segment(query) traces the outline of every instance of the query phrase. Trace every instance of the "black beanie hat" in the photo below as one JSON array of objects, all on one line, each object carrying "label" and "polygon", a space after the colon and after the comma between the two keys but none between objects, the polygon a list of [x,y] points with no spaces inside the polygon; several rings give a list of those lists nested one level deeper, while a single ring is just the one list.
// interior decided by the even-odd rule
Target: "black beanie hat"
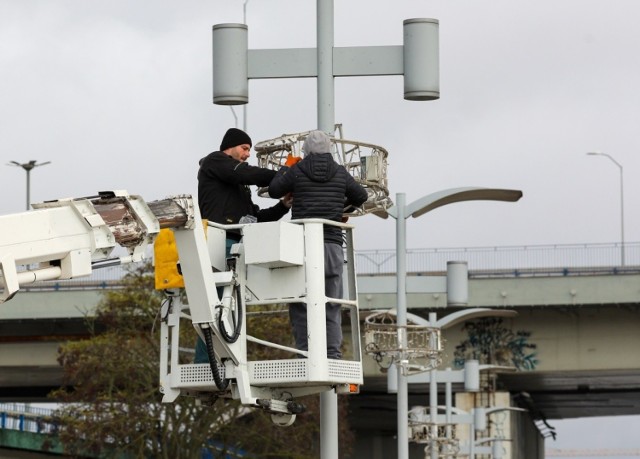
[{"label": "black beanie hat", "polygon": [[235,128],[230,128],[226,132],[220,145],[220,151],[235,147],[239,145],[248,144],[252,147],[252,142],[250,137],[243,131],[239,129]]}]

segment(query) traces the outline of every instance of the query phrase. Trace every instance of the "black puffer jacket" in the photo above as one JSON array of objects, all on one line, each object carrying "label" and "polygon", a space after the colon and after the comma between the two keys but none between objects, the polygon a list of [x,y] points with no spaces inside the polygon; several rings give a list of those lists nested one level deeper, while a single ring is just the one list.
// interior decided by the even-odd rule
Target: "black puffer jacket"
[{"label": "black puffer jacket", "polygon": [[[315,153],[309,155],[292,167],[282,167],[271,182],[269,186],[269,195],[274,198],[279,198],[290,192],[293,192],[292,219],[312,218],[321,218],[340,222],[345,208],[350,205],[357,207],[361,206],[367,199],[367,192],[343,167],[335,162],[330,153]],[[342,231],[336,227],[324,226],[325,241],[342,244]]]},{"label": "black puffer jacket", "polygon": [[289,209],[281,201],[271,208],[261,209],[252,202],[250,185],[267,186],[276,173],[275,171],[249,165],[245,162],[241,162],[217,150],[201,159],[198,175],[198,200],[202,217],[214,222],[224,224],[236,224],[242,216],[249,215],[257,216],[258,221],[275,221],[285,215]]}]

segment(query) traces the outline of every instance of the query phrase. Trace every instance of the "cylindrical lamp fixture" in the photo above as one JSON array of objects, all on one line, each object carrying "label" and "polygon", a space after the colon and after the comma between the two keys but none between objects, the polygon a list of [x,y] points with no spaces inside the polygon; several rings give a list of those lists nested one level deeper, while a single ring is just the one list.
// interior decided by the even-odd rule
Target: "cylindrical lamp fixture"
[{"label": "cylindrical lamp fixture", "polygon": [[420,18],[403,20],[404,40],[403,52],[404,66],[404,99],[409,100],[420,101],[440,99],[439,79],[439,23],[438,19]]},{"label": "cylindrical lamp fixture", "polygon": [[212,32],[213,74],[213,103],[220,105],[238,105],[248,103],[248,28],[246,24],[232,23],[213,25]]},{"label": "cylindrical lamp fixture", "polygon": [[487,429],[487,413],[485,408],[481,407],[476,407],[473,412],[474,418],[474,429],[479,432]]},{"label": "cylindrical lamp fixture", "polygon": [[466,261],[448,261],[447,266],[446,286],[447,288],[447,306],[468,306],[468,269]]},{"label": "cylindrical lamp fixture", "polygon": [[391,364],[387,370],[387,392],[391,394],[396,394],[398,391],[398,377],[397,368],[395,364]]},{"label": "cylindrical lamp fixture", "polygon": [[480,383],[479,360],[467,360],[464,364],[464,385],[465,391],[472,392],[478,392],[480,389]]}]

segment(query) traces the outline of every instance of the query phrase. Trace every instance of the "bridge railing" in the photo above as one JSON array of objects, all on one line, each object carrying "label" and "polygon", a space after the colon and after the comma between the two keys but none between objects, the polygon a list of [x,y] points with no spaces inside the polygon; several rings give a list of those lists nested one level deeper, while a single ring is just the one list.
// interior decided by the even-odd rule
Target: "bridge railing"
[{"label": "bridge railing", "polygon": [[[432,248],[407,250],[407,273],[444,273],[448,261],[467,261],[471,277],[527,275],[568,275],[595,272],[599,273],[606,272],[621,273],[640,270],[640,242],[630,242],[624,244],[625,266],[621,262],[621,243],[558,244],[542,245],[478,247],[462,248]],[[127,270],[126,266],[112,266],[94,270],[91,276],[71,280],[38,282],[24,288],[34,290],[105,289],[118,287]],[[362,250],[356,252],[357,272],[361,275],[381,275],[396,273],[396,257],[394,248],[381,250]]]},{"label": "bridge railing", "polygon": [[42,433],[55,431],[55,427],[51,417],[53,410],[48,408],[36,407],[23,403],[0,403],[0,429],[16,430],[24,432]]},{"label": "bridge railing", "polygon": [[[469,272],[504,274],[527,271],[531,272],[548,273],[572,271],[606,270],[624,273],[629,267],[640,267],[640,241],[624,244],[625,263],[622,267],[622,252],[620,243],[541,245],[486,247],[411,249],[407,250],[407,272],[414,273],[446,272],[447,261],[467,261]],[[396,272],[396,262],[395,250],[378,250],[358,251],[356,255],[358,274],[392,274]]]}]

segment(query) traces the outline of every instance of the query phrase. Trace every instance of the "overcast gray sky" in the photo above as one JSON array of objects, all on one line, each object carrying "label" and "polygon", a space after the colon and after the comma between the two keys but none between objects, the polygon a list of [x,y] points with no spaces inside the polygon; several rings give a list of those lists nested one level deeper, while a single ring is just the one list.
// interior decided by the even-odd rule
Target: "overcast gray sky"
[{"label": "overcast gray sky", "polygon": [[[407,204],[430,193],[463,185],[521,189],[525,195],[517,204],[477,202],[454,204],[407,222],[409,248],[610,242],[620,241],[619,170],[608,158],[586,156],[587,151],[599,150],[608,153],[624,166],[626,241],[640,240],[640,184],[636,177],[640,166],[638,124],[640,117],[640,3],[634,0],[487,0],[423,1],[335,0],[335,46],[400,45],[403,19],[428,16],[440,20],[440,63],[441,99],[433,102],[404,101],[402,76],[336,79],[335,120],[343,124],[345,137],[382,146],[389,150],[389,182],[392,198],[400,191],[406,193]],[[236,123],[230,108],[212,105],[211,25],[243,20],[243,0],[129,1],[88,2],[79,0],[38,1],[0,0],[0,195],[0,215],[25,210],[25,171],[4,165],[10,161],[52,161],[31,173],[31,202],[96,194],[98,190],[125,189],[148,200],[195,192],[198,159],[217,148],[226,129]],[[254,142],[316,128],[316,85],[313,79],[251,81],[247,125]],[[311,0],[250,0],[247,4],[250,49],[315,47],[315,2]],[[395,222],[368,216],[356,219],[356,242],[359,249],[394,248]],[[240,128],[242,110],[236,107]]]},{"label": "overcast gray sky", "polygon": [[[480,186],[522,189],[525,196],[516,204],[488,202],[458,203],[407,222],[409,248],[564,243],[615,242],[620,240],[619,170],[608,158],[585,156],[592,149],[608,153],[625,167],[626,241],[639,240],[640,185],[635,177],[640,166],[640,138],[636,135],[640,111],[640,31],[637,27],[640,5],[633,0],[515,1],[511,0],[397,1],[335,1],[335,46],[401,45],[403,18],[432,17],[440,20],[441,99],[432,103],[402,100],[402,76],[336,78],[335,120],[343,124],[345,137],[380,145],[389,150],[389,184],[392,197],[404,191],[408,203],[433,192],[461,186]],[[149,200],[196,191],[197,160],[218,147],[222,134],[236,122],[230,108],[212,105],[211,26],[218,23],[243,21],[243,1],[135,1],[83,2],[78,0],[36,1],[0,1],[0,153],[2,158],[0,214],[22,210],[25,205],[25,172],[5,162],[52,161],[32,172],[31,201],[90,195],[104,189],[126,189]],[[315,79],[251,80],[247,127],[255,142],[317,127]],[[251,0],[247,4],[250,49],[315,47],[315,2],[311,0]],[[360,249],[394,248],[394,223],[368,215],[358,220],[357,244]]]}]

